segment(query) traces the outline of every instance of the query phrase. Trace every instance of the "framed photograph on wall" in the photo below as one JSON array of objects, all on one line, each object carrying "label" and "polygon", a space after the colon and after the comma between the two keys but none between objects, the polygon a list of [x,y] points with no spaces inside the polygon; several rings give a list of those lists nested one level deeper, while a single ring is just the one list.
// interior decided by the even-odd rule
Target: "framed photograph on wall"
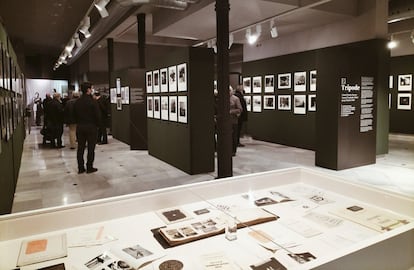
[{"label": "framed photograph on wall", "polygon": [[147,93],[153,93],[153,81],[152,72],[150,71],[151,72],[146,72],[146,89]]},{"label": "framed photograph on wall", "polygon": [[255,112],[261,112],[262,110],[262,97],[260,96],[253,96],[252,99],[252,111]]},{"label": "framed photograph on wall", "polygon": [[177,92],[177,67],[175,66],[170,66],[168,69],[168,78],[169,92]]},{"label": "framed photograph on wall", "polygon": [[116,88],[110,88],[110,100],[111,104],[116,104]]},{"label": "framed photograph on wall", "polygon": [[253,93],[261,93],[262,91],[262,77],[260,76],[255,76],[257,77],[253,77]]},{"label": "framed photograph on wall", "polygon": [[160,70],[160,82],[161,92],[166,93],[164,92],[168,92],[168,69],[166,68],[164,68]]},{"label": "framed photograph on wall", "polygon": [[124,104],[128,104],[129,106],[130,102],[130,88],[129,86],[125,86],[124,89],[124,95],[122,97],[122,103]]},{"label": "framed photograph on wall", "polygon": [[263,102],[263,108],[266,109],[275,109],[275,96],[271,95],[266,95],[262,98],[264,99]]},{"label": "framed photograph on wall", "polygon": [[177,66],[178,80],[178,92],[187,91],[187,65],[188,64],[184,63]]},{"label": "framed photograph on wall", "polygon": [[160,91],[160,81],[159,70],[154,70],[153,73],[153,93],[159,93]]},{"label": "framed photograph on wall", "polygon": [[147,99],[147,116],[148,118],[152,118],[154,117],[153,110],[153,98],[152,96],[148,96]]},{"label": "framed photograph on wall", "polygon": [[124,103],[125,97],[125,87],[121,87],[121,100],[122,104],[126,104]]},{"label": "framed photograph on wall", "polygon": [[278,74],[278,89],[290,89],[291,87],[291,74],[289,73],[285,73],[283,74]]},{"label": "framed photograph on wall", "polygon": [[3,74],[3,45],[1,41],[0,42],[0,88],[4,87],[3,80],[4,75]]},{"label": "framed photograph on wall", "polygon": [[243,85],[244,93],[248,94],[251,93],[251,77],[246,77],[244,78],[243,79]]},{"label": "framed photograph on wall", "polygon": [[117,103],[117,110],[120,111],[122,110],[122,98],[119,96],[117,96],[116,105]]},{"label": "framed photograph on wall", "polygon": [[183,123],[187,123],[188,113],[187,100],[187,96],[178,96],[178,122]]},{"label": "framed photograph on wall", "polygon": [[154,107],[153,105],[154,113],[154,118],[159,119],[160,119],[160,97],[158,96],[154,96],[153,99]]},{"label": "framed photograph on wall", "polygon": [[403,75],[398,75],[398,91],[411,91],[412,89],[412,74],[407,74]]},{"label": "framed photograph on wall", "polygon": [[400,93],[398,94],[398,98],[397,109],[400,110],[411,110],[411,93]]},{"label": "framed photograph on wall", "polygon": [[393,77],[391,74],[389,77],[389,88],[392,89],[393,87]]},{"label": "framed photograph on wall", "polygon": [[310,94],[312,95],[308,95],[308,111],[316,111],[316,95],[314,94]]},{"label": "framed photograph on wall", "polygon": [[164,120],[168,120],[169,118],[169,114],[168,100],[168,96],[161,96],[161,119]]},{"label": "framed photograph on wall", "polygon": [[274,75],[266,75],[265,78],[265,93],[274,93]]},{"label": "framed photograph on wall", "polygon": [[317,72],[316,70],[312,70],[311,72],[310,70],[310,91],[316,91],[317,87]]},{"label": "framed photograph on wall", "polygon": [[291,95],[278,95],[278,110],[291,110]]},{"label": "framed photograph on wall", "polygon": [[251,96],[244,96],[245,101],[246,103],[247,111],[250,112],[251,110],[252,105],[251,102]]},{"label": "framed photograph on wall", "polygon": [[297,92],[302,92],[306,91],[306,72],[295,72],[294,75],[294,91]]},{"label": "framed photograph on wall", "polygon": [[306,95],[294,95],[294,113],[297,114],[306,114]]},{"label": "framed photograph on wall", "polygon": [[176,122],[178,120],[177,115],[177,96],[169,96],[169,120],[172,121]]}]

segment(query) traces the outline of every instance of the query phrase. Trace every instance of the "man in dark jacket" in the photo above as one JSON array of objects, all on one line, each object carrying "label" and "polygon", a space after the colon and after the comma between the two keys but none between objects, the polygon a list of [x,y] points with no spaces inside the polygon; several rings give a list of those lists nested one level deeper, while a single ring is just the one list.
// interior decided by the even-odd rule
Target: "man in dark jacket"
[{"label": "man in dark jacket", "polygon": [[[78,174],[86,172],[91,173],[95,172],[99,169],[94,168],[93,165],[95,154],[94,152],[97,139],[97,129],[101,118],[99,108],[97,102],[92,97],[92,85],[88,82],[84,82],[81,86],[82,96],[74,103],[74,110],[75,120],[77,125],[76,132],[78,143],[77,155],[78,169]],[[84,153],[86,142],[88,147],[86,168],[85,170]]]},{"label": "man in dark jacket", "polygon": [[[48,114],[49,114],[47,118],[52,131],[53,137],[52,136],[51,146],[55,148],[62,148],[64,147],[62,143],[63,128],[64,116],[63,114],[64,110],[63,106],[61,102],[61,98],[60,93],[55,93],[54,92],[52,101],[50,101],[48,109]],[[55,141],[56,139],[56,143],[55,145]]]},{"label": "man in dark jacket", "polygon": [[105,96],[101,96],[99,92],[94,92],[94,96],[97,101],[100,110],[101,116],[101,122],[98,128],[98,132],[97,139],[98,144],[106,144],[108,143],[106,126],[107,126],[108,113],[109,109],[109,104],[108,100]]},{"label": "man in dark jacket", "polygon": [[246,102],[244,98],[243,91],[243,85],[238,85],[236,88],[235,97],[236,95],[239,99],[243,110],[242,110],[241,114],[238,119],[238,125],[237,142],[239,147],[244,147],[244,145],[240,143],[240,138],[243,122],[246,122],[248,118],[247,107]]}]

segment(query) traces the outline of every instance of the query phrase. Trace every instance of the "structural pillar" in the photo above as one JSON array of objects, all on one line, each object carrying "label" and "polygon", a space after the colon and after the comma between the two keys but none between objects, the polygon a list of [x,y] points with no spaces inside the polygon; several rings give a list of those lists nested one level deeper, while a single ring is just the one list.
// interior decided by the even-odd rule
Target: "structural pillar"
[{"label": "structural pillar", "polygon": [[218,90],[217,123],[217,148],[218,170],[218,178],[230,177],[233,175],[232,162],[232,127],[230,115],[229,74],[229,51],[228,47],[229,43],[229,11],[230,9],[229,0],[216,0],[216,25],[217,39],[216,43],[217,47],[217,86]]},{"label": "structural pillar", "polygon": [[139,57],[138,61],[139,61],[138,67],[140,68],[144,68],[146,67],[145,58],[146,36],[145,31],[145,13],[139,13],[141,14],[137,14],[138,34],[138,53]]},{"label": "structural pillar", "polygon": [[[111,77],[114,70],[114,42],[112,38],[108,38],[107,41],[107,45],[108,71],[108,85],[110,89],[112,80]],[[115,83],[114,81],[113,83]]]}]

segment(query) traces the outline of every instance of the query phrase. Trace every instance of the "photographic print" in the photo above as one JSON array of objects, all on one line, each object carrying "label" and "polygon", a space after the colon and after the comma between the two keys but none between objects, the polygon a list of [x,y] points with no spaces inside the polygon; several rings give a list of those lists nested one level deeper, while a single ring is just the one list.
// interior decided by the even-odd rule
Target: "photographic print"
[{"label": "photographic print", "polygon": [[153,92],[155,93],[159,93],[160,91],[160,83],[159,70],[155,70],[154,72],[153,70]]},{"label": "photographic print", "polygon": [[117,98],[116,92],[116,88],[111,88],[110,91],[110,100],[112,104],[116,104],[116,96]]},{"label": "photographic print", "polygon": [[153,89],[152,85],[153,83],[152,76],[152,72],[146,72],[146,89],[147,93],[153,93]]},{"label": "photographic print", "polygon": [[295,72],[294,75],[294,91],[301,92],[306,91],[306,72]]},{"label": "photographic print", "polygon": [[291,110],[291,95],[279,95],[278,98],[278,110]]},{"label": "photographic print", "polygon": [[126,262],[122,260],[117,260],[119,261],[114,261],[112,262],[108,265],[109,269],[114,270],[134,270],[134,268],[132,267]]},{"label": "photographic print", "polygon": [[148,250],[144,248],[139,245],[134,245],[136,246],[128,247],[121,250],[132,257],[136,260],[137,260],[144,257],[152,255],[153,253]]},{"label": "photographic print", "polygon": [[275,96],[266,96],[265,94],[264,99],[263,104],[264,102],[263,108],[266,109],[275,109]]},{"label": "photographic print", "polygon": [[263,206],[267,205],[276,204],[277,202],[271,198],[267,197],[263,197],[263,198],[258,199],[253,202],[258,206]]},{"label": "photographic print", "polygon": [[121,97],[117,97],[116,103],[117,105],[117,110],[120,111],[122,110],[122,98]]},{"label": "photographic print", "polygon": [[147,117],[152,118],[153,118],[153,98],[154,97],[150,96],[148,97],[147,98]]},{"label": "photographic print", "polygon": [[246,102],[247,111],[250,112],[251,110],[252,105],[251,102],[251,96],[244,96],[244,98]]},{"label": "photographic print", "polygon": [[316,257],[312,254],[308,252],[304,252],[306,253],[294,253],[296,254],[290,253],[288,254],[291,258],[298,262],[298,263],[303,264],[305,263],[316,259]]},{"label": "photographic print", "polygon": [[169,120],[172,121],[176,122],[178,118],[177,117],[177,97],[175,96],[169,96]]},{"label": "photographic print", "polygon": [[411,91],[412,89],[412,74],[408,74],[404,75],[398,75],[398,91]]},{"label": "photographic print", "polygon": [[389,88],[392,89],[393,87],[393,77],[391,74],[389,77]]},{"label": "photographic print", "polygon": [[252,105],[253,109],[252,107],[253,112],[261,112],[262,110],[262,97],[260,96],[253,96],[252,101]]},{"label": "photographic print", "polygon": [[411,93],[401,93],[399,94],[398,95],[398,100],[397,109],[402,110],[411,110]]},{"label": "photographic print", "polygon": [[286,270],[287,268],[283,266],[280,262],[273,257],[271,257],[268,261],[262,262],[258,264],[253,265],[249,265],[252,270],[273,270],[271,269],[278,270]]},{"label": "photographic print", "polygon": [[164,120],[168,120],[169,118],[169,113],[168,100],[168,96],[161,96],[161,119]]},{"label": "photographic print", "polygon": [[178,122],[185,123],[187,123],[187,96],[178,96]]},{"label": "photographic print", "polygon": [[243,88],[245,93],[251,93],[251,79],[250,77],[246,77],[244,78],[243,79]]},{"label": "photographic print", "polygon": [[154,118],[159,119],[160,119],[160,98],[159,96],[155,96],[154,98],[153,96],[153,106],[154,114]]},{"label": "photographic print", "polygon": [[168,72],[167,68],[164,68],[160,70],[160,82],[161,92],[168,92]]},{"label": "photographic print", "polygon": [[265,93],[273,93],[274,91],[274,75],[266,75],[265,78]]},{"label": "photographic print", "polygon": [[284,74],[278,74],[278,89],[290,89],[291,87],[291,75],[290,73],[286,73]]},{"label": "photographic print", "polygon": [[294,113],[297,114],[305,114],[306,112],[306,96],[304,95],[294,95]]},{"label": "photographic print", "polygon": [[121,95],[121,80],[120,78],[116,78],[116,93],[117,95]]},{"label": "photographic print", "polygon": [[178,78],[178,91],[187,91],[187,65],[188,64],[184,63],[177,66]]},{"label": "photographic print", "polygon": [[92,270],[99,269],[103,268],[104,269],[105,265],[106,265],[113,261],[113,260],[110,256],[105,253],[102,254],[85,263],[85,265],[87,268]]},{"label": "photographic print", "polygon": [[316,95],[312,94],[313,95],[308,95],[308,111],[316,111]]},{"label": "photographic print", "polygon": [[0,88],[4,87],[3,80],[4,75],[3,74],[3,45],[1,41],[0,43]]},{"label": "photographic print", "polygon": [[312,70],[311,72],[310,70],[310,91],[316,91],[317,76],[317,72],[316,70]]},{"label": "photographic print", "polygon": [[261,93],[262,91],[262,77],[260,76],[255,76],[257,77],[253,77],[253,93]]},{"label": "photographic print", "polygon": [[169,92],[176,92],[177,90],[177,68],[176,66],[172,66],[168,68],[168,80]]}]

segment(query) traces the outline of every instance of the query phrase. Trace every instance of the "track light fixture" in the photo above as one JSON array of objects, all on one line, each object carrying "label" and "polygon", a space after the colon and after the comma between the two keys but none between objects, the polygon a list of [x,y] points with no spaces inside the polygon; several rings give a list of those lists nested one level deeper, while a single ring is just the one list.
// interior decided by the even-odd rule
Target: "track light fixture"
[{"label": "track light fixture", "polygon": [[410,37],[413,44],[414,44],[414,30],[412,30],[411,35]]},{"label": "track light fixture", "polygon": [[99,12],[102,18],[109,16],[109,14],[106,8],[106,5],[111,1],[109,0],[95,0],[95,2],[94,4],[96,8]]},{"label": "track light fixture", "polygon": [[234,41],[234,35],[235,34],[231,33],[229,35],[229,44],[228,48],[230,49]]},{"label": "track light fixture", "polygon": [[73,38],[75,41],[76,47],[79,48],[82,46],[82,41],[81,43],[80,37],[78,33],[75,33],[73,37]]},{"label": "track light fixture", "polygon": [[389,43],[388,41],[387,47],[390,49],[395,49],[393,48],[397,47],[398,44],[397,43],[394,39],[393,35],[392,34]]},{"label": "track light fixture", "polygon": [[278,31],[275,25],[275,24],[274,20],[271,20],[270,23],[270,29],[271,37],[274,38],[278,37]]},{"label": "track light fixture", "polygon": [[79,29],[79,33],[80,32],[86,37],[84,38],[89,38],[91,35],[89,31],[90,25],[90,17],[88,16],[86,16],[82,21],[80,25],[81,25]]},{"label": "track light fixture", "polygon": [[258,40],[259,34],[255,33],[257,34],[252,34],[251,29],[249,28],[247,29],[246,30],[246,38],[249,44],[251,45],[253,44]]}]

